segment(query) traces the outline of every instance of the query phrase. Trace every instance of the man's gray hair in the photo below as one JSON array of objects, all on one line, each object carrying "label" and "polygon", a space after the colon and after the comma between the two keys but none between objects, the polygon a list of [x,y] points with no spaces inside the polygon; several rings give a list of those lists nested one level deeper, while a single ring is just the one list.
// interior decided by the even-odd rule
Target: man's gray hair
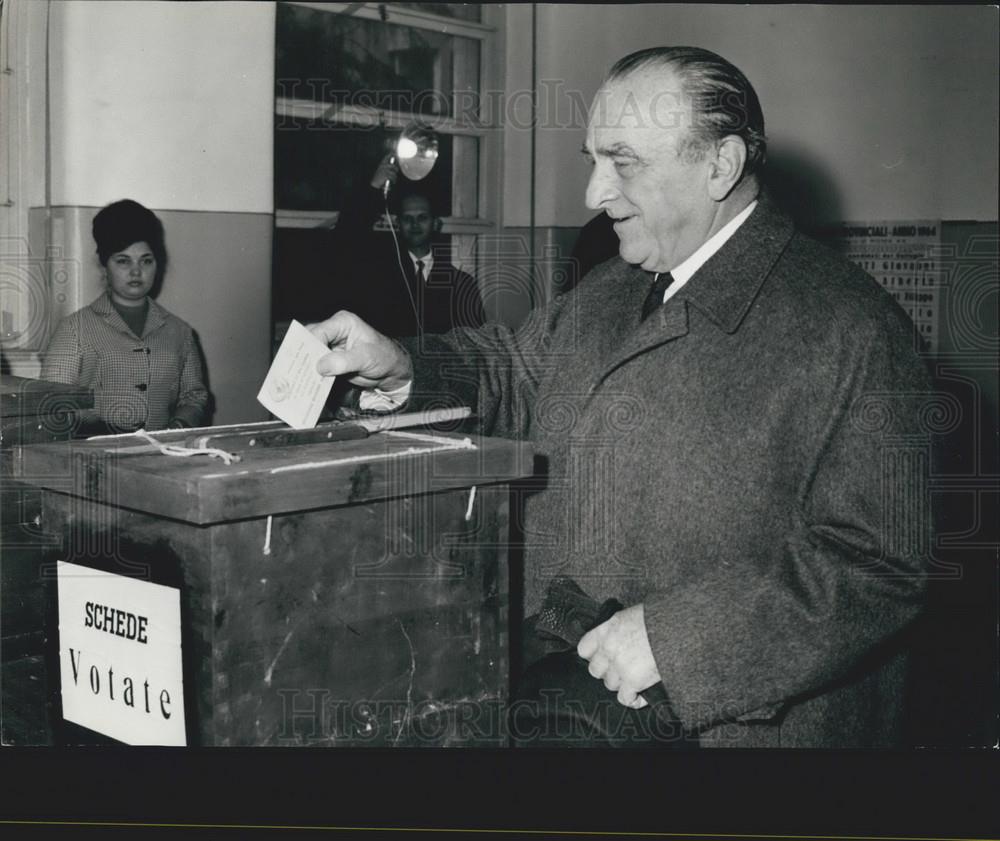
[{"label": "man's gray hair", "polygon": [[766,161],[766,142],[763,113],[755,90],[740,70],[720,56],[708,50],[695,47],[676,46],[649,48],[629,54],[615,63],[604,82],[618,81],[639,70],[654,68],[670,68],[682,82],[684,95],[690,99],[694,119],[689,142],[682,150],[702,151],[705,147],[729,135],[740,136],[746,145],[747,157],[743,173],[744,177],[758,173]]}]

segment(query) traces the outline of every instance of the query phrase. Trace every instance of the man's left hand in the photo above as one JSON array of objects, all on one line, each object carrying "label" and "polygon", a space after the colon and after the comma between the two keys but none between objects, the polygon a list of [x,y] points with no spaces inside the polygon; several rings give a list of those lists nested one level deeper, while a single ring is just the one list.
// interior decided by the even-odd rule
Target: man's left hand
[{"label": "man's left hand", "polygon": [[588,672],[597,679],[602,679],[607,689],[617,692],[618,701],[628,707],[641,708],[647,703],[638,693],[660,682],[661,678],[650,647],[644,620],[644,609],[641,603],[618,612],[608,620],[585,634],[578,643],[577,649],[578,655],[589,661]]}]

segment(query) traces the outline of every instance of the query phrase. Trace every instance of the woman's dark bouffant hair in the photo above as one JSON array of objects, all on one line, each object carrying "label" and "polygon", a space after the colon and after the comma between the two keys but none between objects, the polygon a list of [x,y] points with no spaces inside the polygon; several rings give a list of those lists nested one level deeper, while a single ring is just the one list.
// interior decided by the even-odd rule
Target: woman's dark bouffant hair
[{"label": "woman's dark bouffant hair", "polygon": [[98,212],[93,220],[92,231],[101,265],[105,265],[112,254],[123,250],[137,242],[147,242],[158,264],[158,273],[162,273],[166,263],[166,255],[164,233],[162,223],[154,213],[136,201],[125,199],[108,205]]}]

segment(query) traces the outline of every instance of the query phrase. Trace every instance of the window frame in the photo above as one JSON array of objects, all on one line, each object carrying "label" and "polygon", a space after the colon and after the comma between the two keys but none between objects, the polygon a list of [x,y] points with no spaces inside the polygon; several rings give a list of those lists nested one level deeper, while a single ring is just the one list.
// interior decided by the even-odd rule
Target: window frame
[{"label": "window frame", "polygon": [[[392,23],[409,27],[432,30],[441,34],[486,40],[496,31],[496,26],[491,23],[477,22],[446,16],[389,3],[310,2],[310,0],[279,0],[283,4],[303,7],[318,11],[339,14],[349,13],[351,17],[384,22],[388,22],[390,15],[393,19]],[[386,16],[384,19],[381,8],[385,8]],[[483,9],[488,10],[484,4]]]},{"label": "window frame", "polygon": [[[500,219],[500,200],[499,159],[502,140],[502,127],[484,124],[481,112],[475,120],[417,114],[296,98],[275,96],[275,120],[294,118],[329,121],[336,124],[369,128],[380,124],[390,129],[400,130],[413,119],[425,119],[439,133],[456,137],[475,138],[479,141],[477,183],[474,193],[459,195],[461,179],[454,177],[471,165],[456,142],[452,165],[452,204],[457,207],[474,199],[477,209],[476,216],[453,215],[442,218],[442,233],[451,236],[456,256],[463,255],[462,261],[475,271],[477,236],[497,231]],[[279,0],[283,5],[296,6],[331,14],[349,14],[354,18],[390,23],[452,36],[476,39],[479,43],[478,94],[480,104],[484,103],[486,92],[501,90],[497,84],[503,46],[500,9],[483,5],[483,23],[471,22],[391,4],[324,3],[307,0]],[[275,207],[275,224],[277,228],[331,227],[339,214],[337,209],[304,211]]]}]

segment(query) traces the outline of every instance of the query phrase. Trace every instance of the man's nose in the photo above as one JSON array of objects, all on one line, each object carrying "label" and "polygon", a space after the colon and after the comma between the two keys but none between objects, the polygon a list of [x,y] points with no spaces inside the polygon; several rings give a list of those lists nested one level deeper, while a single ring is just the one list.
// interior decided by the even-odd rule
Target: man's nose
[{"label": "man's nose", "polygon": [[601,209],[604,204],[617,196],[617,189],[613,178],[606,167],[597,162],[592,169],[585,196],[585,203],[588,209],[595,210]]}]

